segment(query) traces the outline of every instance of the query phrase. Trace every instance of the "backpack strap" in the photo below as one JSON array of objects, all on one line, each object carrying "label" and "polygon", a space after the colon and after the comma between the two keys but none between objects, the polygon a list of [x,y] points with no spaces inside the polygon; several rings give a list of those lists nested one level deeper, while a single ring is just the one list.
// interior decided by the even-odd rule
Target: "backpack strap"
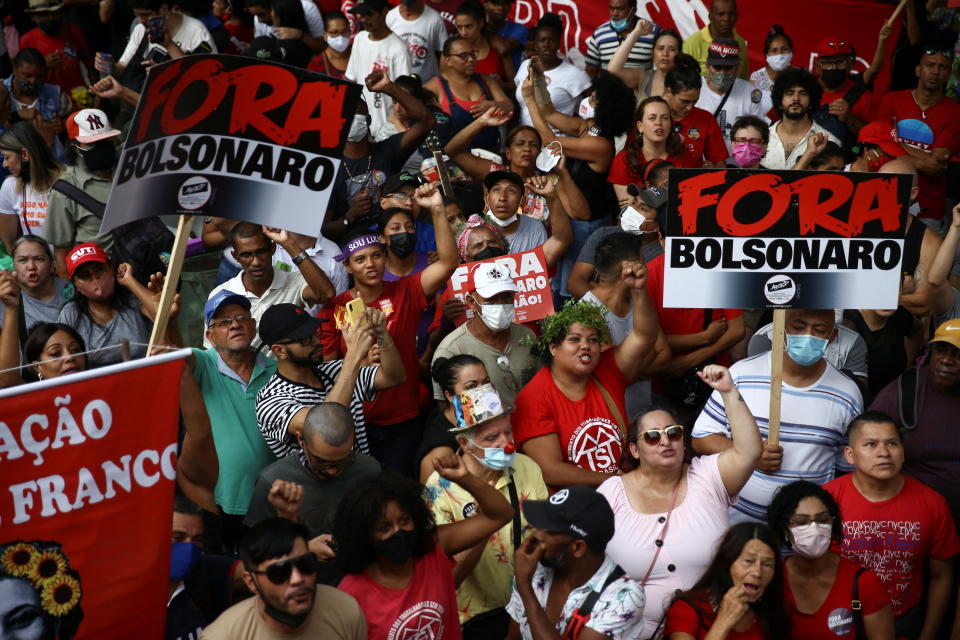
[{"label": "backpack strap", "polygon": [[866,640],[868,637],[865,630],[862,611],[862,603],[859,597],[859,577],[867,570],[864,566],[857,569],[852,582],[851,608],[855,630],[857,640]]},{"label": "backpack strap", "polygon": [[903,430],[910,431],[914,430],[917,425],[917,412],[918,386],[919,369],[915,366],[907,369],[898,379],[898,400],[901,426]]},{"label": "backpack strap", "polygon": [[591,378],[599,390],[608,408],[616,421],[619,428],[625,438],[627,434],[626,423],[621,412],[610,394],[600,382],[598,378],[595,375]]},{"label": "backpack strap", "polygon": [[852,109],[854,105],[864,94],[867,90],[865,83],[859,77],[853,81],[853,87],[843,96],[843,100],[847,103],[849,108]]},{"label": "backpack strap", "polygon": [[735,84],[736,78],[733,83],[724,95],[721,101],[717,106],[713,113],[714,118],[717,118],[720,113],[723,109],[731,94]]},{"label": "backpack strap", "polygon": [[520,505],[517,491],[513,477],[513,469],[509,470],[510,478],[508,485],[508,490],[511,504],[514,511],[512,537],[515,551],[520,548],[521,542],[522,526],[520,512]]},{"label": "backpack strap", "polygon": [[51,188],[61,193],[68,198],[78,203],[102,220],[105,210],[105,204],[94,198],[80,188],[69,182],[61,178],[54,182]]},{"label": "backpack strap", "polygon": [[562,635],[565,640],[576,640],[585,625],[591,616],[592,611],[600,597],[607,587],[615,581],[625,575],[625,571],[617,564],[607,577],[599,591],[594,590],[589,593],[577,610],[573,612]]}]

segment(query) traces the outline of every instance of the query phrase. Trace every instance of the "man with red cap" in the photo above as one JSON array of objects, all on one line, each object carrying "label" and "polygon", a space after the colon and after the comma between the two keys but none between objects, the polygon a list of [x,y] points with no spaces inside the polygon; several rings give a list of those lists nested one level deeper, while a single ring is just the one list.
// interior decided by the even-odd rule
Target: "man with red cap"
[{"label": "man with red cap", "polygon": [[[70,191],[77,191],[100,203],[107,203],[112,186],[113,175],[117,162],[117,153],[113,138],[119,136],[121,132],[112,127],[105,113],[98,109],[83,109],[72,114],[66,120],[66,130],[79,158],[59,177]],[[101,217],[81,203],[79,198],[53,188],[49,195],[45,237],[55,248],[58,273],[66,273],[65,257],[75,244],[91,242],[98,244],[108,253],[112,252],[113,241],[111,233],[100,234]]]}]

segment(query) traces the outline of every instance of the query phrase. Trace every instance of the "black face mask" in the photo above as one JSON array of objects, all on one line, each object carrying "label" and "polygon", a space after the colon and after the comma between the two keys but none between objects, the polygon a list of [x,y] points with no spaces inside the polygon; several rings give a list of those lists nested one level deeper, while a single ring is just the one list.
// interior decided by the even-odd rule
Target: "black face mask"
[{"label": "black face mask", "polygon": [[397,564],[402,564],[412,557],[417,541],[418,536],[416,531],[412,530],[399,529],[396,533],[384,540],[379,540],[374,542],[374,547],[377,551],[388,559]]},{"label": "black face mask", "polygon": [[86,150],[78,150],[84,161],[86,167],[92,171],[104,171],[114,167],[117,160],[116,148],[110,140],[102,140],[97,142],[90,148]]},{"label": "black face mask", "polygon": [[473,258],[474,261],[480,261],[502,256],[506,253],[501,249],[497,247],[487,246],[482,250],[475,254]]},{"label": "black face mask", "polygon": [[272,605],[264,595],[256,578],[254,584],[259,595],[264,604],[264,612],[269,616],[281,624],[293,628],[300,627],[307,619],[311,613],[312,609],[300,615],[294,615],[279,609]]},{"label": "black face mask", "polygon": [[48,36],[52,36],[59,32],[62,25],[62,20],[59,18],[49,20],[37,23],[37,27]]},{"label": "black face mask", "polygon": [[29,82],[23,81],[18,78],[14,78],[15,83],[20,92],[28,96],[36,96],[40,89],[42,83],[38,82]]},{"label": "black face mask", "polygon": [[837,88],[844,82],[847,77],[847,69],[821,69],[821,79],[824,85],[829,88]]},{"label": "black face mask", "polygon": [[416,234],[408,232],[401,232],[386,236],[389,242],[389,248],[397,257],[402,259],[407,257],[413,253],[416,245]]}]

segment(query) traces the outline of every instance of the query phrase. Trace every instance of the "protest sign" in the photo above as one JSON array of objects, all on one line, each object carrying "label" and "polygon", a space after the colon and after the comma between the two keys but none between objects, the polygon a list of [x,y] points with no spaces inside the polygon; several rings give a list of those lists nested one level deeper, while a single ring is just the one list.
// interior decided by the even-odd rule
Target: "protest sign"
[{"label": "protest sign", "polygon": [[163,637],[168,589],[171,519],[176,463],[180,374],[187,351],[179,351],[19,387],[0,393],[0,460],[4,490],[0,492],[0,583],[8,582],[3,598],[19,598],[32,608],[40,608],[45,628],[61,630],[49,637],[67,637],[107,639],[159,639]]},{"label": "protest sign", "polygon": [[508,270],[519,290],[515,295],[515,317],[514,322],[519,324],[539,320],[553,313],[554,309],[549,275],[542,246],[533,250],[460,265],[454,272],[449,281],[450,292],[462,301],[467,293],[474,289],[472,273],[481,264],[493,262],[501,265]]},{"label": "protest sign", "polygon": [[892,309],[897,305],[910,184],[909,175],[837,172],[675,169],[670,172],[664,283],[664,307],[691,308],[847,308]]},{"label": "protest sign", "polygon": [[251,58],[196,54],[158,65],[150,71],[118,165],[102,226],[104,232],[125,223],[155,215],[180,214],[227,217],[317,236],[340,163],[343,146],[361,93],[358,85],[301,69]]}]

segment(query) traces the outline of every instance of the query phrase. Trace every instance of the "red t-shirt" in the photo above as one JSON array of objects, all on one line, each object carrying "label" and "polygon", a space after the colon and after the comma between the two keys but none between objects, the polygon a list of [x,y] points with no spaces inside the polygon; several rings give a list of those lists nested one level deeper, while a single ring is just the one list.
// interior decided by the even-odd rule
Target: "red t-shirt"
[{"label": "red t-shirt", "polygon": [[[587,384],[585,397],[578,401],[572,401],[559,390],[548,367],[543,367],[515,398],[516,409],[511,417],[514,437],[521,444],[532,438],[553,433],[558,436],[564,461],[592,471],[614,474],[618,472],[624,437],[600,390],[593,381]],[[627,415],[624,396],[625,388],[632,382],[625,377],[616,364],[614,348],[602,352],[594,374],[612,398],[624,419]]]},{"label": "red t-shirt", "polygon": [[[705,638],[717,616],[708,602],[697,602],[699,613],[687,601],[679,600],[671,605],[666,615],[664,638],[668,638],[672,632],[680,632],[689,634],[698,640]],[[727,640],[763,640],[764,636],[758,619],[749,630],[744,632],[732,631],[727,635]]]},{"label": "red t-shirt", "polygon": [[[363,403],[367,424],[382,425],[394,424],[414,418],[419,414],[418,389],[420,376],[417,354],[417,333],[420,317],[428,302],[421,284],[421,273],[417,273],[393,282],[384,282],[381,295],[366,306],[380,309],[387,317],[387,329],[397,348],[406,372],[406,379],[402,384],[379,392],[376,400],[371,403]],[[347,352],[340,330],[345,313],[344,305],[353,298],[352,292],[348,290],[323,307],[317,316],[328,321],[322,329],[321,340],[325,354],[334,353],[341,355]]]},{"label": "red t-shirt", "polygon": [[69,94],[74,87],[87,85],[80,71],[80,60],[90,58],[90,52],[88,43],[82,31],[76,25],[64,24],[59,34],[53,36],[49,36],[38,28],[34,28],[22,36],[20,40],[20,49],[29,48],[36,48],[44,57],[58,50],[61,54],[62,66],[58,70],[49,69],[45,79],[46,83],[56,85]]},{"label": "red t-shirt", "polygon": [[[620,185],[636,184],[642,186],[643,182],[643,175],[632,171],[627,160],[628,149],[624,149],[614,157],[608,175],[608,182]],[[681,168],[702,168],[702,160],[698,161],[693,157],[685,146],[683,152],[677,156],[669,156],[665,159],[676,167]],[[641,152],[640,159],[640,166],[643,167],[647,161]]]},{"label": "red t-shirt", "polygon": [[[875,107],[874,98],[872,91],[866,90],[855,103],[851,109],[851,113],[858,119],[865,123],[869,123],[873,120],[872,115]],[[854,80],[847,78],[842,85],[838,89],[829,91],[824,88],[820,104],[823,105],[829,105],[836,100],[842,98],[853,88],[855,84]]]},{"label": "red t-shirt", "polygon": [[679,133],[690,156],[702,166],[704,159],[712,163],[724,162],[729,155],[722,133],[716,120],[711,113],[701,108],[693,107],[687,117],[677,122]]},{"label": "red t-shirt", "polygon": [[955,526],[945,500],[940,494],[908,476],[904,476],[904,486],[894,498],[878,502],[870,502],[853,486],[853,474],[848,474],[825,484],[824,488],[833,495],[840,507],[843,518],[844,536],[840,551],[844,557],[874,571],[887,588],[895,616],[899,616],[917,605],[923,593],[923,571],[927,555],[939,559],[948,559],[960,552],[960,543]]},{"label": "red t-shirt", "polygon": [[[926,138],[926,140],[916,140],[912,146],[928,151],[937,148],[947,148],[956,156],[960,151],[960,105],[947,98],[923,113],[917,105],[909,89],[888,93],[881,102],[874,119],[891,123],[894,127],[902,120],[916,120],[920,122],[918,138]],[[934,177],[920,172],[918,181],[919,191],[918,201],[921,207],[920,217],[939,219],[946,213],[946,172]]]},{"label": "red t-shirt", "polygon": [[[795,599],[788,580],[784,574],[785,597],[787,608],[793,620],[791,637],[806,640],[835,640],[839,638],[856,638],[856,630],[854,626],[851,606],[853,582],[855,575],[860,566],[841,557],[833,585],[825,601],[815,613],[807,614],[797,611]],[[867,570],[860,575],[858,582],[858,597],[862,604],[862,614],[866,616],[877,612],[890,604],[886,588],[874,572]]]},{"label": "red t-shirt", "polygon": [[338,588],[354,597],[363,611],[367,625],[367,638],[375,640],[414,638],[430,638],[436,640],[462,640],[457,601],[450,560],[443,552],[439,545],[435,545],[433,550],[415,562],[413,576],[404,590],[387,588],[372,580],[364,573],[346,575],[339,584]]}]

